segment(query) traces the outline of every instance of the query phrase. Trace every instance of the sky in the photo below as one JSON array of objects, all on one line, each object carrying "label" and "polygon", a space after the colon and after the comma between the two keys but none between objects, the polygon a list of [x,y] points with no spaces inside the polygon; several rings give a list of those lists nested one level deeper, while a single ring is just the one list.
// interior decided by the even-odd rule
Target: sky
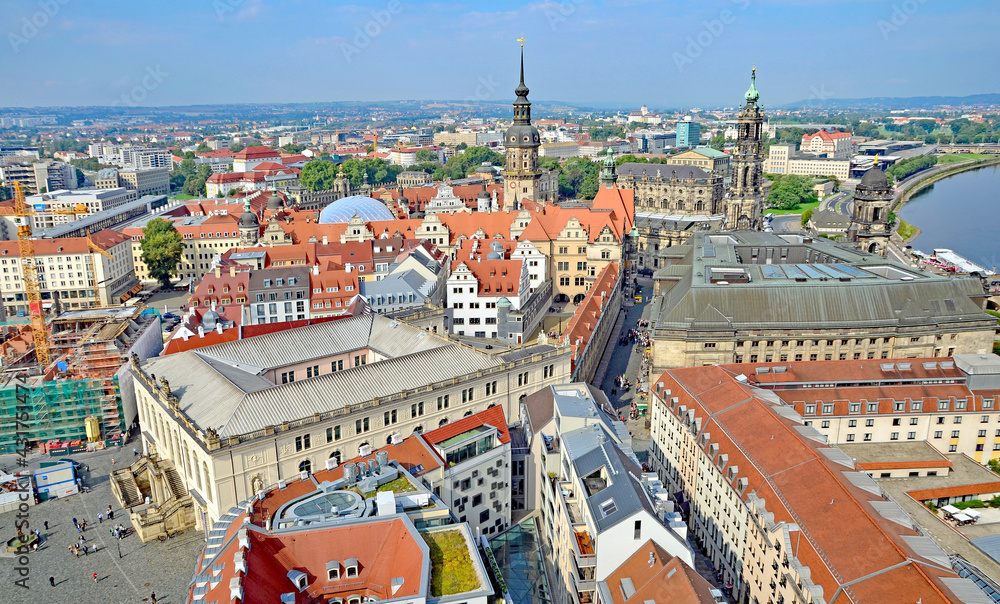
[{"label": "sky", "polygon": [[524,38],[525,70],[531,100],[611,104],[630,110],[645,102],[653,109],[731,106],[742,100],[754,64],[763,105],[778,105],[805,99],[940,95],[955,96],[1000,92],[1000,55],[993,47],[1000,16],[995,0],[566,0],[550,2],[434,2],[391,0],[355,4],[323,0],[126,0],[3,0],[0,4],[0,61],[7,76],[0,87],[0,107],[112,105],[159,106],[204,104],[369,101],[415,99],[512,101],[518,75],[519,38]]}]

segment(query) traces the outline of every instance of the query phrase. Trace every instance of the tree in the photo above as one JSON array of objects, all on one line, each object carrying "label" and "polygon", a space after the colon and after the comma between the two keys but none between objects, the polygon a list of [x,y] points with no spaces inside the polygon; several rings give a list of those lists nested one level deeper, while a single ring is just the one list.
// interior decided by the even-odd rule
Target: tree
[{"label": "tree", "polygon": [[206,184],[207,178],[197,175],[193,175],[185,180],[183,189],[186,194],[196,197],[206,196],[207,192]]},{"label": "tree", "polygon": [[468,148],[467,144],[463,142],[462,142],[455,146],[457,151],[462,151]]},{"label": "tree", "polygon": [[319,191],[332,189],[337,175],[337,167],[332,161],[316,160],[306,162],[299,176],[299,180],[300,184],[311,191]]},{"label": "tree", "polygon": [[170,275],[175,272],[183,254],[184,246],[183,238],[170,221],[159,218],[154,218],[148,222],[143,231],[143,238],[141,245],[143,262],[147,265],[150,276],[158,280],[165,287],[170,287]]},{"label": "tree", "polygon": [[807,204],[817,201],[817,195],[813,188],[813,183],[811,178],[804,176],[792,174],[788,175],[781,175],[776,178],[768,196],[767,203],[768,207],[779,209],[794,209],[801,204]]},{"label": "tree", "polygon": [[539,168],[543,170],[560,170],[561,168],[559,160],[557,157],[544,156],[539,158]]},{"label": "tree", "polygon": [[576,157],[569,159],[563,164],[559,178],[559,194],[566,197],[574,197],[582,199],[593,199],[598,190],[599,183],[598,179],[600,168],[599,162],[593,162],[586,158]]},{"label": "tree", "polygon": [[361,187],[364,183],[366,174],[368,184],[373,185],[394,181],[399,173],[404,169],[400,166],[390,164],[384,160],[377,158],[352,158],[342,163],[341,168],[353,187]]},{"label": "tree", "polygon": [[835,192],[839,191],[841,182],[837,177],[833,175],[828,175],[830,176],[826,176],[827,179],[833,182],[834,188],[833,186],[833,191]]},{"label": "tree", "polygon": [[298,145],[293,143],[289,143],[281,147],[282,150],[288,153],[298,154],[306,147],[303,145]]},{"label": "tree", "polygon": [[416,152],[415,157],[418,162],[434,162],[438,160],[438,156],[436,152],[428,149],[421,149]]},{"label": "tree", "polygon": [[624,138],[625,132],[621,126],[609,125],[589,129],[590,136],[592,141],[605,141],[612,137]]},{"label": "tree", "polygon": [[246,146],[241,143],[237,142],[230,145],[229,149],[234,153],[236,153],[243,150]]},{"label": "tree", "polygon": [[724,132],[721,131],[713,137],[708,145],[712,148],[720,151],[724,149],[725,136]]},{"label": "tree", "polygon": [[198,153],[202,153],[210,151],[210,150],[209,146],[204,142],[200,142],[196,148],[196,152]]},{"label": "tree", "polygon": [[803,212],[801,216],[801,226],[806,227],[813,214],[813,207]]}]

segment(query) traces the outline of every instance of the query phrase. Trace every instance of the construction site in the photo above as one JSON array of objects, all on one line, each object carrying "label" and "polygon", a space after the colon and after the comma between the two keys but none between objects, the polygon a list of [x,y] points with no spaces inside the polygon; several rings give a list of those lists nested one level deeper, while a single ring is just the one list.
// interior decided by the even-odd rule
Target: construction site
[{"label": "construction site", "polygon": [[132,352],[143,358],[158,355],[162,347],[158,315],[141,307],[124,308],[98,308],[66,312],[49,320],[47,327],[50,361],[44,369],[39,365],[32,324],[2,326],[0,346],[0,452],[12,452],[18,444],[18,438],[27,439],[31,447],[38,446],[43,453],[53,449],[73,449],[90,444],[100,447],[103,442],[122,435],[136,418],[136,411],[128,363]]},{"label": "construction site", "polygon": [[[86,447],[102,447],[108,440],[124,438],[137,416],[129,362],[133,353],[142,359],[157,355],[163,350],[158,314],[141,306],[94,308],[62,312],[57,297],[47,313],[40,286],[41,264],[36,256],[32,227],[34,208],[27,206],[21,183],[15,181],[13,217],[17,229],[18,251],[28,319],[0,322],[0,453],[39,447],[41,452],[76,450]],[[85,238],[86,247],[110,259],[112,255],[93,241],[88,231]],[[87,273],[93,281],[97,279],[92,267]]]}]

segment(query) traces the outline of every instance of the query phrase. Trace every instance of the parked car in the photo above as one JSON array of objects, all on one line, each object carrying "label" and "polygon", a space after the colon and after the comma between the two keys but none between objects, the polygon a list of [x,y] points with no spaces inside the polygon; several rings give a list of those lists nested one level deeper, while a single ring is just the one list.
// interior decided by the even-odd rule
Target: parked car
[{"label": "parked car", "polygon": [[163,318],[169,320],[179,320],[179,318],[177,314],[171,313],[168,312],[163,315]]},{"label": "parked car", "polygon": [[177,325],[177,323],[170,323],[165,327],[164,331],[169,332],[171,332]]}]

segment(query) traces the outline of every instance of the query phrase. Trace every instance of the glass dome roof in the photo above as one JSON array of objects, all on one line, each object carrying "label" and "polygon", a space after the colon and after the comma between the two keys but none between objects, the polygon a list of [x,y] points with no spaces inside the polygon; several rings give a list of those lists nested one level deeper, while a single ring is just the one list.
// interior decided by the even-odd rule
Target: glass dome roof
[{"label": "glass dome roof", "polygon": [[319,224],[333,224],[349,222],[355,213],[364,221],[375,221],[396,220],[395,215],[381,202],[373,198],[362,196],[350,196],[335,201],[321,211]]}]

